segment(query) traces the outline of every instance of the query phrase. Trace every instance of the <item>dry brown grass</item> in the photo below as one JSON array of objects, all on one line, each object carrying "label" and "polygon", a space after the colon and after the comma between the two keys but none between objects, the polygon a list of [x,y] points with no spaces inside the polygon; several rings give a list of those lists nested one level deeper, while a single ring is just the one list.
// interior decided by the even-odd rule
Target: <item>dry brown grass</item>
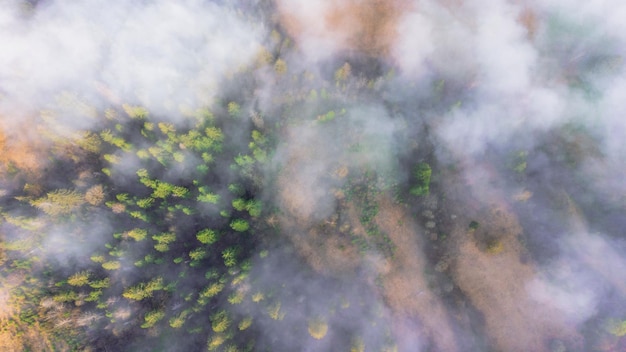
[{"label": "dry brown grass", "polygon": [[[376,218],[377,223],[382,231],[388,234],[396,248],[394,257],[390,263],[390,270],[382,276],[383,280],[383,294],[387,302],[397,316],[399,322],[415,320],[419,321],[425,330],[424,334],[432,340],[439,351],[459,351],[448,313],[442,301],[430,290],[424,273],[427,263],[417,234],[419,230],[403,206],[393,203],[389,197],[381,197],[379,205],[379,213]],[[409,333],[418,335],[417,330]],[[406,330],[399,327],[400,331]]]},{"label": "dry brown grass", "polygon": [[[476,204],[475,198],[471,198],[462,182],[454,182],[451,178],[447,186],[458,199],[453,200],[458,216],[449,237],[451,241],[450,255],[455,258],[452,273],[455,282],[473,305],[482,313],[485,319],[486,331],[492,343],[498,350],[509,351],[548,351],[547,341],[553,338],[558,338],[570,341],[578,341],[579,337],[573,326],[569,326],[560,313],[542,303],[532,299],[527,290],[528,285],[537,275],[536,268],[526,259],[525,249],[519,241],[522,229],[515,215],[509,207],[505,196],[494,189],[486,191],[477,184],[472,187],[481,190],[480,206],[485,206],[488,210],[480,210],[467,204]],[[480,224],[478,231],[482,231],[498,238],[500,250],[496,252],[483,248],[477,243],[475,234],[467,227],[471,220],[477,220]],[[492,173],[485,177],[499,177]]]}]

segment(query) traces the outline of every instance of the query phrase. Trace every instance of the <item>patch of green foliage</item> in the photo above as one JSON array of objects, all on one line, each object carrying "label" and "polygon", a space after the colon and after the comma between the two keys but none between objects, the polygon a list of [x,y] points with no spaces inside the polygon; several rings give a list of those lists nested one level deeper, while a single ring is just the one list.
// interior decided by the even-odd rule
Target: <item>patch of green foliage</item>
[{"label": "patch of green foliage", "polygon": [[417,165],[414,169],[412,174],[412,178],[414,185],[409,189],[410,194],[417,196],[424,196],[430,194],[430,184],[431,180],[432,170],[429,164],[422,162]]}]

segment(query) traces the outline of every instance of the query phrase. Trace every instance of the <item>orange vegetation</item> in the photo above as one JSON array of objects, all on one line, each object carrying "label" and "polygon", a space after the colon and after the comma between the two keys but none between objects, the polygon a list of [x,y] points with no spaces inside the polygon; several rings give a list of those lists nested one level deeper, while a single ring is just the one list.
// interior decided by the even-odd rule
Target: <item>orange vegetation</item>
[{"label": "orange vegetation", "polygon": [[43,147],[37,140],[33,133],[29,133],[24,125],[9,127],[0,119],[0,172],[6,172],[7,168],[11,166],[25,171],[32,174],[36,174],[40,169],[42,165],[39,161],[39,153]]}]

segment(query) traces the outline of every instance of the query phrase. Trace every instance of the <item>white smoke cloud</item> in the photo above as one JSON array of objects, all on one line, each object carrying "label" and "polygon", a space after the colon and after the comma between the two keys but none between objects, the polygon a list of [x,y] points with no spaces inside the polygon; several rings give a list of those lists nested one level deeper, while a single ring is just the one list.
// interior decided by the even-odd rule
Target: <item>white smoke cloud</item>
[{"label": "white smoke cloud", "polygon": [[0,87],[3,93],[0,108],[7,116],[18,108],[35,112],[50,103],[58,91],[71,90],[87,97],[97,95],[104,85],[110,99],[141,104],[155,113],[176,112],[180,105],[195,106],[209,103],[217,92],[220,79],[237,71],[250,62],[258,52],[264,31],[263,27],[228,8],[213,3],[192,0],[179,2],[160,1],[144,3],[131,3],[120,1],[100,1],[87,3],[58,1],[42,4],[30,11],[21,10],[16,3],[0,8],[0,40],[5,48],[0,54]]}]

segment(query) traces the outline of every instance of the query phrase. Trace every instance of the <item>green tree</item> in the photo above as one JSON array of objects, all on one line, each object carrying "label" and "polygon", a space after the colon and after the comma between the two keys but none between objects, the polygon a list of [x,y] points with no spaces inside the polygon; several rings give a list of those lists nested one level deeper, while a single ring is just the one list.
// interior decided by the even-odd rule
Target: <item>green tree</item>
[{"label": "green tree", "polygon": [[202,291],[200,292],[199,297],[204,298],[211,298],[215,296],[221,292],[224,288],[226,283],[222,280],[219,281],[214,283],[213,283],[208,286]]},{"label": "green tree", "polygon": [[240,113],[240,105],[235,102],[229,102],[227,107],[228,111],[229,114],[233,117],[238,117]]},{"label": "green tree", "polygon": [[203,248],[197,248],[191,251],[190,250],[189,256],[191,260],[196,261],[200,260],[206,257],[207,255],[207,251]]},{"label": "green tree", "polygon": [[230,225],[232,229],[238,232],[243,232],[248,230],[249,229],[249,225],[248,221],[241,219],[236,219],[232,221]]},{"label": "green tree", "polygon": [[419,163],[415,168],[413,172],[413,177],[415,181],[415,185],[410,189],[410,194],[418,196],[423,196],[429,194],[431,178],[432,170],[429,164],[425,163]]},{"label": "green tree", "polygon": [[236,266],[237,262],[237,256],[239,251],[238,247],[234,246],[232,247],[227,248],[222,252],[222,256],[224,260],[224,264],[228,267]]},{"label": "green tree", "polygon": [[240,198],[237,198],[233,200],[232,203],[233,208],[237,210],[238,211],[244,211],[242,210],[246,209],[247,203],[244,199]]},{"label": "green tree", "polygon": [[209,245],[216,242],[218,238],[218,236],[214,230],[208,229],[204,229],[202,230],[196,234],[197,239],[203,244],[205,244]]}]

